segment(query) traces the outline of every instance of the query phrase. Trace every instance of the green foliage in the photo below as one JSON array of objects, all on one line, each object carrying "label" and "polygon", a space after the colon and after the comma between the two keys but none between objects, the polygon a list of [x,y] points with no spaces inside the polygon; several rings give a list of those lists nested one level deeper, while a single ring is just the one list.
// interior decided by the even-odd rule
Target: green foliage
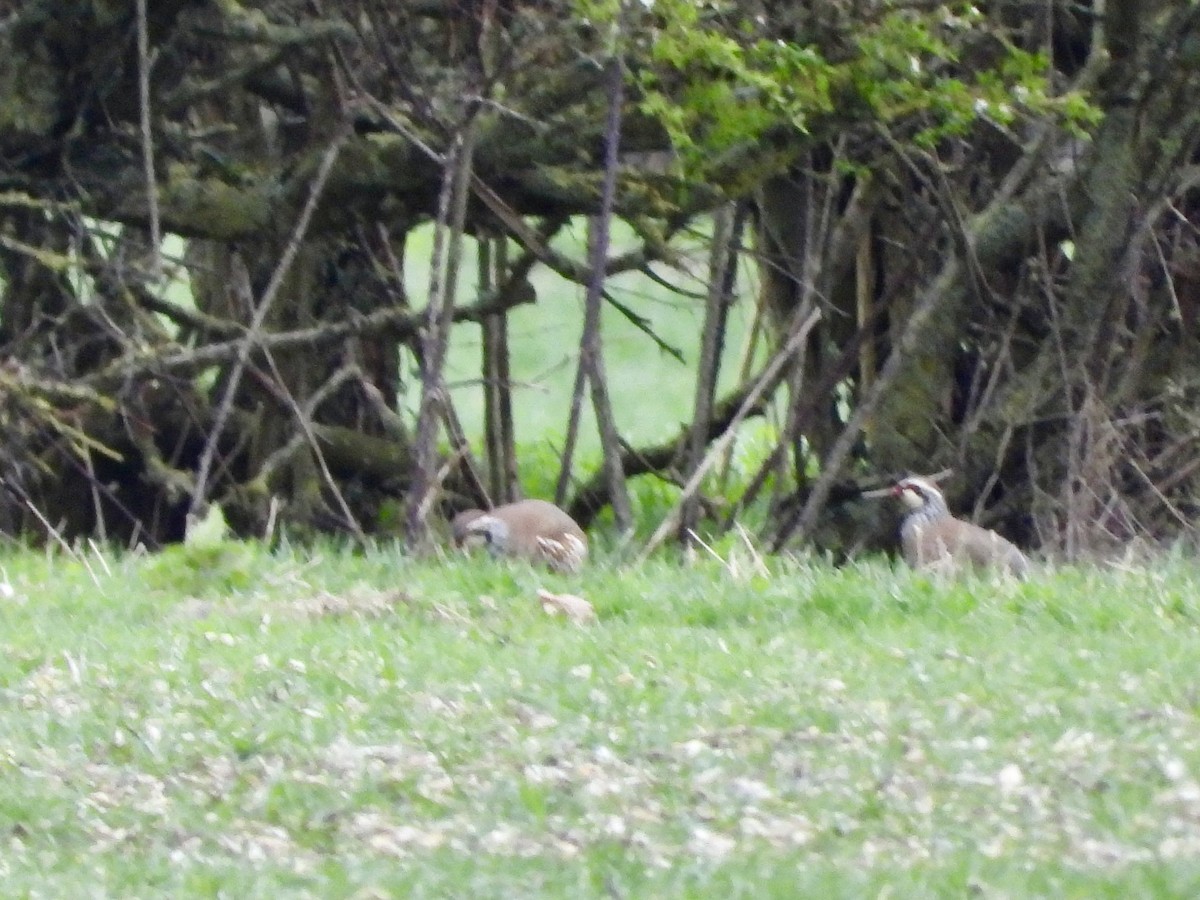
[{"label": "green foliage", "polygon": [[1051,66],[1044,54],[1022,49],[1009,40],[1002,26],[970,3],[947,4],[930,9],[896,8],[877,16],[845,17],[835,45],[795,42],[774,37],[769,19],[749,19],[738,4],[667,0],[653,4],[653,25],[643,32],[649,65],[635,73],[642,111],[658,120],[669,133],[685,171],[700,177],[721,165],[729,151],[758,142],[776,130],[808,132],[818,123],[828,131],[883,124],[904,140],[929,148],[945,138],[964,135],[983,118],[1007,127],[1023,116],[1054,117],[1079,134],[1096,124],[1100,112],[1077,92],[1056,94],[1048,78]]},{"label": "green foliage", "polygon": [[833,68],[812,48],[754,36],[754,29],[746,25],[722,28],[726,18],[714,14],[715,5],[700,5],[684,0],[666,0],[653,7],[658,25],[647,37],[652,65],[636,74],[641,110],[659,121],[667,130],[686,170],[704,171],[713,159],[736,147],[761,139],[771,129],[783,124],[805,132],[809,117],[832,110],[831,79]]},{"label": "green foliage", "polygon": [[[857,92],[877,120],[892,127],[913,123],[912,140],[919,146],[932,147],[945,138],[965,135],[982,118],[1006,127],[1022,116],[1054,116],[1079,127],[1095,122],[1096,112],[1077,94],[1055,97],[1048,79],[1050,64],[1044,53],[1023,50],[1006,39],[999,25],[988,21],[974,4],[962,4],[922,16],[911,10],[896,10],[883,17],[876,28],[865,29],[857,40],[858,60],[851,68],[851,77]],[[979,44],[991,44],[986,52]]]}]

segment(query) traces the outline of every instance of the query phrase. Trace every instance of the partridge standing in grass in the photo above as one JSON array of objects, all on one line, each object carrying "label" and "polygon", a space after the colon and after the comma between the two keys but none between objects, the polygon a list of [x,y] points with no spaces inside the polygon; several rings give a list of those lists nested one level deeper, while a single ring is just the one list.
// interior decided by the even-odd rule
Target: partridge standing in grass
[{"label": "partridge standing in grass", "polygon": [[587,539],[582,529],[568,514],[551,503],[536,499],[527,499],[496,507],[488,512],[472,509],[458,514],[451,523],[455,546],[464,547],[486,545],[493,555],[514,557],[545,564],[555,571],[571,573],[578,572],[587,558]]},{"label": "partridge standing in grass", "polygon": [[900,498],[909,510],[902,523],[900,533],[903,552],[906,562],[915,569],[958,571],[968,567],[1000,570],[1018,577],[1026,577],[1030,568],[1029,560],[1016,546],[995,532],[951,516],[943,495],[932,483],[917,477],[906,477],[884,492]]}]

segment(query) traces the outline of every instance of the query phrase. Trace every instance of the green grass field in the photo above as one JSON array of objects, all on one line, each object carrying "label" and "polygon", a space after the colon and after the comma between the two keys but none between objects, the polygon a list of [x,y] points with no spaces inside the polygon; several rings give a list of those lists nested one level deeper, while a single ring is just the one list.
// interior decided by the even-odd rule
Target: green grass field
[{"label": "green grass field", "polygon": [[[940,584],[876,562],[837,569],[805,560],[775,559],[760,567],[748,551],[686,567],[660,560],[630,571],[601,560],[576,581],[486,559],[408,559],[397,549],[276,551],[232,544],[218,549],[176,548],[156,558],[10,553],[1,558],[0,640],[3,879],[5,896],[450,897],[1190,897],[1200,895],[1199,566],[1181,557],[1145,569],[1060,569],[1022,584],[977,580]],[[599,621],[580,627],[541,611],[537,587],[576,591],[594,603]]]}]

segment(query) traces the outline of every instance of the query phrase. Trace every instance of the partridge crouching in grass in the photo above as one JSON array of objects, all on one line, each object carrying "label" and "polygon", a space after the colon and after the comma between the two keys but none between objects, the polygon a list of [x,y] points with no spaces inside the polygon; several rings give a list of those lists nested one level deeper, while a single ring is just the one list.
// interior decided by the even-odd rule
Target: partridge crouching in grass
[{"label": "partridge crouching in grass", "polygon": [[908,509],[900,530],[901,544],[905,560],[913,569],[956,572],[968,568],[1002,571],[1020,578],[1027,576],[1030,569],[1030,561],[1015,545],[995,532],[952,516],[941,491],[930,482],[918,477],[906,477],[887,490],[870,492],[874,496],[887,495],[898,497]]},{"label": "partridge crouching in grass", "polygon": [[464,548],[485,545],[493,555],[518,558],[546,565],[553,570],[568,573],[579,572],[587,558],[587,538],[580,526],[565,512],[549,502],[536,499],[527,499],[496,507],[489,511],[471,509],[458,514],[452,521],[453,540],[456,546]]}]

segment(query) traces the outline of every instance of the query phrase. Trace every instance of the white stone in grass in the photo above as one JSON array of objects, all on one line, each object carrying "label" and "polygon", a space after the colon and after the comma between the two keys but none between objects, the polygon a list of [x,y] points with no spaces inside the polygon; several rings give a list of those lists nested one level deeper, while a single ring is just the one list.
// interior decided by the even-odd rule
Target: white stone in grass
[{"label": "white stone in grass", "polygon": [[1178,802],[1192,806],[1200,804],[1200,786],[1194,781],[1189,780],[1180,784],[1175,793]]},{"label": "white stone in grass", "polygon": [[628,831],[626,823],[624,819],[617,815],[608,815],[604,820],[602,824],[601,831],[606,837],[615,838],[621,838],[625,837]]},{"label": "white stone in grass", "polygon": [[913,798],[913,807],[916,812],[923,816],[927,816],[932,815],[935,805],[933,797],[927,793],[922,793]]},{"label": "white stone in grass", "polygon": [[1009,794],[1020,788],[1024,782],[1024,776],[1019,766],[1014,763],[1009,763],[1000,769],[996,778],[997,784],[1002,793]]},{"label": "white stone in grass", "polygon": [[482,847],[486,852],[496,854],[505,854],[511,852],[521,835],[515,827],[507,823],[501,823],[485,834],[481,840]]},{"label": "white stone in grass", "polygon": [[764,782],[750,778],[740,777],[734,779],[732,786],[735,794],[748,801],[760,802],[773,798],[773,792]]},{"label": "white stone in grass", "polygon": [[1169,836],[1159,843],[1157,852],[1160,857],[1167,860],[1178,859],[1194,859],[1200,855],[1200,838],[1194,835]]},{"label": "white stone in grass", "polygon": [[1178,782],[1184,779],[1187,774],[1187,766],[1180,758],[1169,757],[1162,760],[1160,763],[1163,774],[1169,781]]},{"label": "white stone in grass", "polygon": [[1096,736],[1091,731],[1083,731],[1073,728],[1068,728],[1053,745],[1052,750],[1056,753],[1062,755],[1070,754],[1075,755],[1080,755],[1092,749],[1097,742]]},{"label": "white stone in grass", "polygon": [[736,841],[730,837],[711,830],[699,824],[693,830],[689,847],[698,854],[711,858],[721,858],[727,856],[736,847]]},{"label": "white stone in grass", "polygon": [[692,739],[678,745],[686,758],[694,759],[698,757],[709,749],[707,744],[697,739]]}]

